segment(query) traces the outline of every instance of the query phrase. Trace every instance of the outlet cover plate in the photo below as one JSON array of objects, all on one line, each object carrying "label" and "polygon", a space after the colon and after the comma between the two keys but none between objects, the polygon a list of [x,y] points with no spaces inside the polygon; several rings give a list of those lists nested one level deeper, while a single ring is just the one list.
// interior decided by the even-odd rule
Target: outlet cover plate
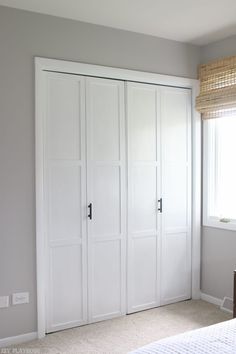
[{"label": "outlet cover plate", "polygon": [[0,296],[0,308],[5,308],[9,307],[9,296]]},{"label": "outlet cover plate", "polygon": [[12,294],[12,305],[16,305],[21,304],[29,303],[29,293],[27,292],[23,292],[21,293],[16,293]]}]

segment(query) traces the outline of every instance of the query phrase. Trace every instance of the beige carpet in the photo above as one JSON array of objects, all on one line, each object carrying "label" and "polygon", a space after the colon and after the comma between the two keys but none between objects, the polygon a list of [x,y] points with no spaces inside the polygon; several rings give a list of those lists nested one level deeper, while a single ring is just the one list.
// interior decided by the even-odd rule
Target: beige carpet
[{"label": "beige carpet", "polygon": [[190,330],[213,324],[230,319],[231,315],[221,311],[218,307],[200,300],[196,302],[192,300],[145,311],[115,319],[59,332],[47,335],[44,339],[33,341],[16,347],[20,353],[35,354],[47,353],[54,354],[58,353],[71,354],[91,354],[102,353],[100,354],[124,353],[149,343],[165,337],[177,334]]}]

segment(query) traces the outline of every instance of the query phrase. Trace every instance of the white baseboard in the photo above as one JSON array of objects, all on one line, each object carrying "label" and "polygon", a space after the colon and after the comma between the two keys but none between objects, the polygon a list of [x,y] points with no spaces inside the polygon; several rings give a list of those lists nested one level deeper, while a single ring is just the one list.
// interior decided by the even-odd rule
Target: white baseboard
[{"label": "white baseboard", "polygon": [[[228,297],[224,297],[223,302],[222,300],[221,310],[222,310],[229,313],[233,314],[233,299]],[[228,302],[228,307],[226,307],[227,305]]]},{"label": "white baseboard", "polygon": [[222,305],[222,301],[224,300],[217,298],[216,298],[207,294],[203,293],[201,293],[201,299],[207,302],[214,304],[218,306],[221,306]]},{"label": "white baseboard", "polygon": [[228,309],[224,307],[221,307],[220,309],[225,312],[232,314],[233,314],[233,311]]},{"label": "white baseboard", "polygon": [[221,310],[232,314],[234,312],[222,306],[224,300],[217,298],[214,297],[204,293],[201,293],[201,298],[202,300],[213,304],[219,306]]},{"label": "white baseboard", "polygon": [[28,333],[16,336],[0,339],[0,348],[6,347],[11,345],[18,344],[33,340],[38,338],[38,336],[37,332],[30,332],[32,333]]}]

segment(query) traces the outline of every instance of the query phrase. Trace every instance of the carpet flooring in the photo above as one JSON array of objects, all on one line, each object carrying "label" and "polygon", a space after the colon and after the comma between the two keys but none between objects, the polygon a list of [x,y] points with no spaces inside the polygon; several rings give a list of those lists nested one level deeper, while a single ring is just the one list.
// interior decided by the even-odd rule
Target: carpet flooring
[{"label": "carpet flooring", "polygon": [[229,313],[223,312],[216,306],[200,300],[197,301],[191,300],[136,313],[118,318],[84,326],[62,331],[48,335],[44,338],[40,340],[36,340],[17,346],[11,347],[12,352],[27,354],[123,354],[154,341],[159,339],[227,320],[233,317]]}]

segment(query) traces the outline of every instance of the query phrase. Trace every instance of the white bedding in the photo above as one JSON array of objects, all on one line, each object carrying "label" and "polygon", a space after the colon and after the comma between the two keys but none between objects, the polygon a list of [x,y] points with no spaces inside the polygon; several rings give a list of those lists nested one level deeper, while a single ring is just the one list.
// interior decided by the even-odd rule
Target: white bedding
[{"label": "white bedding", "polygon": [[175,336],[163,339],[138,349],[132,352],[132,354],[202,354],[236,354],[236,319],[224,322],[218,324],[192,331],[188,332]]}]

